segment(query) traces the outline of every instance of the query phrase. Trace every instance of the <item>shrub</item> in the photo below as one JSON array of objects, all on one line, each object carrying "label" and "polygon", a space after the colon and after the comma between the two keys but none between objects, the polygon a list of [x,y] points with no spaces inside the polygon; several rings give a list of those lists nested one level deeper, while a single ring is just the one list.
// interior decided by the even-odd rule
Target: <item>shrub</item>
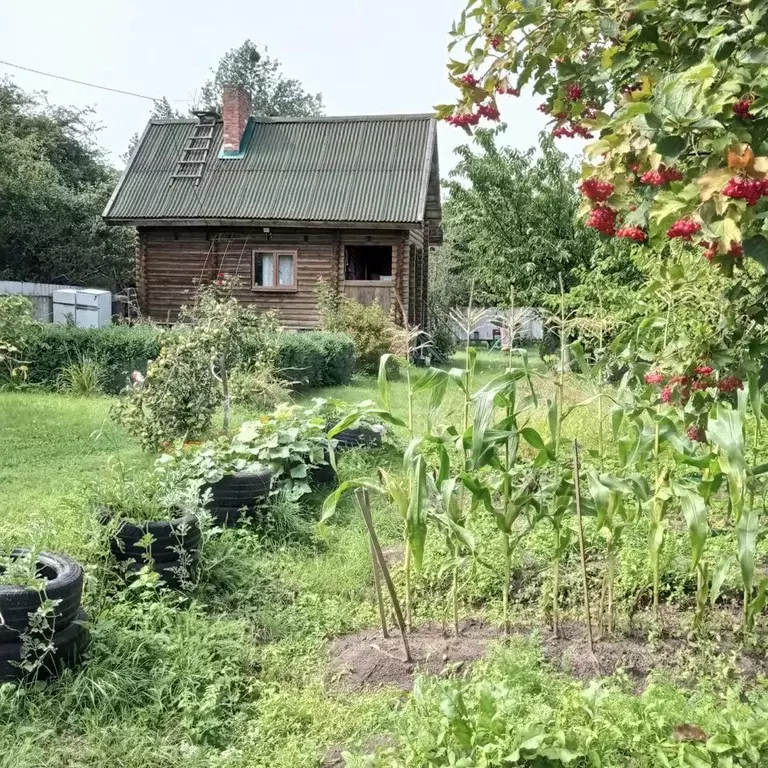
[{"label": "shrub", "polygon": [[378,302],[370,305],[363,305],[338,293],[327,284],[321,281],[317,287],[318,305],[323,330],[348,333],[354,343],[357,369],[361,372],[372,375],[377,373],[380,359],[383,354],[389,352],[396,335],[397,328]]},{"label": "shrub", "polygon": [[282,377],[305,388],[346,385],[350,380],[353,372],[355,356],[355,347],[352,339],[344,333],[312,331],[299,333],[280,335],[277,364]]},{"label": "shrub", "polygon": [[177,439],[198,439],[208,431],[221,395],[211,364],[208,347],[198,344],[199,337],[195,328],[189,327],[167,334],[159,356],[149,364],[145,379],[138,378],[112,408],[112,416],[133,435],[138,438],[145,449],[156,450],[165,443]]},{"label": "shrub", "polygon": [[105,392],[113,394],[124,388],[133,369],[147,372],[148,361],[159,355],[163,332],[156,327],[147,325],[134,326],[116,325],[100,329],[84,329],[73,326],[55,325],[42,325],[38,333],[22,348],[23,357],[30,362],[29,381],[50,388],[58,386],[60,372],[84,359],[92,360],[100,366],[103,372],[103,388]]},{"label": "shrub", "polygon": [[0,342],[17,348],[21,350],[39,333],[42,326],[35,318],[33,305],[27,297],[14,295],[2,295],[0,299]]}]

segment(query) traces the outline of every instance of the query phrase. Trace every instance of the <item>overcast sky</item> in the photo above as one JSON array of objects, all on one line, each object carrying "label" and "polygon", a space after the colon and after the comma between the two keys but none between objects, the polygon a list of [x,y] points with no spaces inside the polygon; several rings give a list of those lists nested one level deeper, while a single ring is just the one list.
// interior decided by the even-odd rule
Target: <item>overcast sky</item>
[{"label": "overcast sky", "polygon": [[[327,115],[427,112],[436,104],[454,101],[455,94],[446,77],[448,30],[464,4],[461,0],[217,0],[213,2],[167,0],[0,0],[0,60],[154,97],[166,96],[184,110],[223,53],[250,38],[282,62],[285,74],[300,79],[310,93],[322,92]],[[0,64],[0,76],[8,74],[24,90],[46,90],[52,103],[93,106],[103,129],[100,140],[117,165],[131,135],[145,126],[151,102],[80,86],[25,72]],[[522,98],[502,97],[502,119],[508,123],[506,142],[521,150],[533,145],[546,120],[535,108],[541,100],[524,93]],[[467,138],[462,130],[441,124],[439,130],[442,174],[454,164],[453,148]]]}]

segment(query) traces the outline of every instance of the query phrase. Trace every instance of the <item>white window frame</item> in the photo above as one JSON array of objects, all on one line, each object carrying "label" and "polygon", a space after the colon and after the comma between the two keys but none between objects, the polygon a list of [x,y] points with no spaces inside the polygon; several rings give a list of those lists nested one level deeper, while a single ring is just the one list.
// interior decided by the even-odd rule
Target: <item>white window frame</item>
[{"label": "white window frame", "polygon": [[[251,268],[251,290],[255,292],[294,292],[298,291],[297,278],[297,250],[264,247],[252,249]],[[258,254],[271,254],[273,257],[273,280],[274,284],[271,286],[264,286],[256,284],[256,272],[255,261]],[[292,256],[292,269],[293,283],[290,285],[279,285],[279,256]]]}]

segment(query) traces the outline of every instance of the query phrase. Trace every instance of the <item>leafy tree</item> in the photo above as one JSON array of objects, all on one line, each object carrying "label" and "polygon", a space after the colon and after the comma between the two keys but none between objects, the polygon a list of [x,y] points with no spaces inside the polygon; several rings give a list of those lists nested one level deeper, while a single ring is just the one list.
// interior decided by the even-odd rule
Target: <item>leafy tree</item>
[{"label": "leafy tree", "polygon": [[461,159],[453,171],[448,186],[450,196],[444,207],[445,229],[453,263],[449,267],[450,272],[463,274],[466,282],[475,281],[475,297],[481,304],[504,306],[508,300],[510,285],[514,285],[520,301],[538,304],[544,295],[558,291],[558,274],[563,272],[570,286],[574,269],[588,264],[597,245],[596,238],[577,222],[578,195],[575,184],[576,175],[567,156],[556,149],[551,138],[541,135],[539,153],[532,149],[522,152],[495,144],[497,131],[480,129],[476,132],[473,145],[460,146],[457,151]]},{"label": "leafy tree", "polygon": [[201,88],[202,101],[206,106],[220,108],[223,87],[235,85],[248,89],[252,97],[252,114],[262,116],[310,116],[323,114],[322,94],[308,94],[297,79],[287,78],[282,74],[280,62],[267,54],[267,49],[263,55],[249,38],[242,45],[227,52],[220,60],[216,68],[212,69],[213,75]]},{"label": "leafy tree", "polygon": [[90,111],[51,106],[39,95],[25,93],[9,81],[0,81],[0,278],[81,284],[120,288],[132,279],[133,235],[129,229],[107,227],[100,217],[117,179],[117,172],[107,164],[95,140],[96,132],[89,120]]},{"label": "leafy tree", "polygon": [[[150,120],[171,119],[181,119],[185,117],[184,114],[172,107],[166,96],[160,99],[155,101],[149,117]],[[140,133],[134,132],[129,141],[128,147],[125,153],[120,156],[124,163],[128,162],[134,150],[138,146],[140,139]]]}]

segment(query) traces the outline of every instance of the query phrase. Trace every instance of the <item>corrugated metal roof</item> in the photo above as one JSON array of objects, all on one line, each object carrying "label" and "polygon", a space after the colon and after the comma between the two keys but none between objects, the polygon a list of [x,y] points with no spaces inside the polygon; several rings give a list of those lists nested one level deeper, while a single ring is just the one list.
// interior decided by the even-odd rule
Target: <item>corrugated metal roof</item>
[{"label": "corrugated metal roof", "polygon": [[192,179],[171,179],[186,143],[196,124],[195,120],[151,121],[103,215],[112,220],[169,219],[240,219],[272,221],[411,223],[422,221],[436,126],[431,114],[329,118],[254,118],[252,129],[241,158],[218,158],[222,143],[223,123],[217,121],[210,155],[198,186]]}]

